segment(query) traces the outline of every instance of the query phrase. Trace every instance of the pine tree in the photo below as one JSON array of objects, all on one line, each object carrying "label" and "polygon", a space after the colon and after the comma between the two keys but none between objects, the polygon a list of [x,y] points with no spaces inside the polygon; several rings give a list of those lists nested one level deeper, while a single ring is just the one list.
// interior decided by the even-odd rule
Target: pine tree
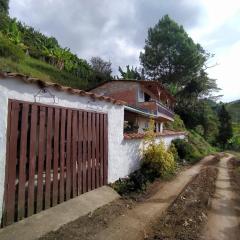
[{"label": "pine tree", "polygon": [[226,111],[225,105],[222,105],[218,113],[219,120],[220,124],[219,130],[218,141],[223,148],[225,148],[228,141],[233,136],[232,125],[231,117],[227,110]]}]

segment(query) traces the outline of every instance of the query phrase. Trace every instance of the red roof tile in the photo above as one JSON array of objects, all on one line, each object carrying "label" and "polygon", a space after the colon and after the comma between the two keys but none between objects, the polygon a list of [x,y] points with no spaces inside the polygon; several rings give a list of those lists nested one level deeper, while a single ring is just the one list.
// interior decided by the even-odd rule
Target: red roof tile
[{"label": "red roof tile", "polygon": [[97,100],[110,102],[117,105],[124,105],[127,104],[123,101],[114,99],[109,97],[103,96],[98,95],[93,93],[84,91],[79,89],[74,89],[70,87],[60,85],[60,84],[53,83],[44,81],[40,79],[31,77],[21,74],[17,73],[5,72],[0,72],[0,78],[9,78],[18,79],[25,82],[26,83],[30,83],[37,84],[40,88],[51,87],[55,89],[55,90],[68,92],[68,93],[81,96],[87,96],[93,99],[97,99]]},{"label": "red roof tile", "polygon": [[[163,130],[163,133],[156,133],[156,137],[165,136],[170,136],[183,135],[187,135],[187,133],[183,131],[177,131],[167,130]],[[145,137],[146,133],[124,133],[124,137],[126,140],[137,139],[143,139]]]}]

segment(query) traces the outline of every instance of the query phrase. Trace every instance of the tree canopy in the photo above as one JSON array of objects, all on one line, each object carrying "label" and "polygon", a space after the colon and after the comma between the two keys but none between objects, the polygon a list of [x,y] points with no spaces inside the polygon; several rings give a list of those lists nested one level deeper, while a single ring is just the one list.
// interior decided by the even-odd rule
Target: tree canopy
[{"label": "tree canopy", "polygon": [[187,127],[194,129],[197,127],[204,137],[211,142],[214,142],[218,133],[218,126],[217,115],[204,99],[209,98],[213,92],[218,90],[215,79],[211,79],[206,71],[208,61],[213,55],[204,50],[200,44],[194,42],[184,29],[182,25],[181,27],[166,14],[154,27],[149,29],[147,38],[145,44],[144,51],[140,53],[140,61],[148,78],[160,81],[176,98],[177,104],[174,111],[183,119]]},{"label": "tree canopy", "polygon": [[112,64],[110,61],[106,61],[99,57],[92,57],[90,61],[91,65],[91,67],[93,70],[92,78],[91,81],[90,85],[93,86],[101,82],[111,80],[112,78],[111,73],[112,75],[112,70],[111,66]]},{"label": "tree canopy", "polygon": [[208,95],[212,91],[218,89],[214,79],[210,79],[205,71],[208,60],[212,55],[203,49],[200,44],[196,44],[188,35],[182,26],[179,25],[175,22],[166,14],[153,28],[148,29],[148,36],[145,42],[144,52],[140,52],[140,60],[145,72],[149,78],[161,81],[175,96],[180,95],[183,100],[191,100],[186,102],[187,106],[192,100],[202,96]]},{"label": "tree canopy", "polygon": [[144,79],[144,71],[141,72],[141,75],[138,71],[138,69],[133,67],[132,65],[131,69],[129,65],[126,66],[126,71],[124,71],[119,65],[119,71],[121,75],[120,79],[130,79],[139,80]]},{"label": "tree canopy", "polygon": [[9,8],[9,0],[0,0],[0,12],[4,12],[4,13],[8,14]]},{"label": "tree canopy", "polygon": [[91,63],[91,67],[92,65],[93,70],[104,75],[109,76],[111,75],[112,71],[111,67],[111,63],[110,61],[106,61],[99,57],[92,57],[90,61]]},{"label": "tree canopy", "polygon": [[225,147],[229,139],[230,140],[232,138],[233,134],[232,128],[231,117],[227,110],[226,109],[225,105],[222,105],[218,113],[218,115],[220,123],[218,139],[219,142],[223,148]]}]

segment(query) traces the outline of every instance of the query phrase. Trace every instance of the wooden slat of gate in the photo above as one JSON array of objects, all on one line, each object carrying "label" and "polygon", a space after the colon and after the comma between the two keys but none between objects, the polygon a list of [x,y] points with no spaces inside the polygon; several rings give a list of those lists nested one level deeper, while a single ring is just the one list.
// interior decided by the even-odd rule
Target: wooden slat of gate
[{"label": "wooden slat of gate", "polygon": [[108,182],[108,117],[105,113],[104,116],[104,180],[103,178],[104,182],[104,184],[105,186]]},{"label": "wooden slat of gate", "polygon": [[70,199],[71,189],[71,143],[72,135],[71,137],[72,121],[72,110],[68,110],[67,113],[67,138],[66,145],[67,143],[66,150],[66,200],[68,200]]},{"label": "wooden slat of gate", "polygon": [[91,144],[92,136],[91,121],[92,113],[88,112],[88,129],[87,133],[88,138],[87,153],[87,191],[90,191],[91,189]]},{"label": "wooden slat of gate", "polygon": [[45,152],[45,122],[46,108],[41,106],[40,109],[39,129],[39,136],[38,143],[39,141],[38,152],[38,175],[37,182],[37,207],[36,211],[39,212],[42,210],[43,206],[43,169]]},{"label": "wooden slat of gate", "polygon": [[10,151],[9,153],[10,145],[10,136],[11,120],[12,108],[12,104],[9,100],[8,107],[8,118],[7,125],[8,123],[7,132],[7,139],[6,158],[7,160],[6,165],[5,182],[4,186],[5,190],[4,195],[4,204],[2,220],[2,225],[5,226],[7,225],[8,213],[8,194],[8,187],[9,169],[9,159]]},{"label": "wooden slat of gate", "polygon": [[82,173],[83,177],[82,184],[83,193],[85,193],[87,189],[86,185],[87,183],[86,165],[87,163],[87,145],[88,147],[87,142],[87,116],[88,116],[87,112],[84,112],[83,115],[84,115],[83,118],[83,158]]},{"label": "wooden slat of gate", "polygon": [[104,118],[103,114],[100,114],[100,186],[103,186],[103,181],[104,167],[103,169],[104,163],[103,164],[104,159],[104,135],[103,131],[104,127]]},{"label": "wooden slat of gate", "polygon": [[61,109],[61,129],[60,146],[60,180],[59,193],[60,191],[59,201],[60,203],[64,201],[64,197],[65,191],[64,192],[65,170],[65,135],[66,117],[66,111],[65,109]]},{"label": "wooden slat of gate", "polygon": [[52,108],[48,108],[47,125],[47,132],[46,155],[46,162],[45,181],[45,209],[49,208],[50,206],[51,188],[51,171],[52,153],[52,138],[53,120],[53,110]]},{"label": "wooden slat of gate", "polygon": [[96,113],[92,114],[92,127],[91,125],[92,131],[92,175],[91,173],[92,177],[92,182],[91,180],[92,184],[91,189],[95,189],[96,187],[96,180],[95,182],[96,178],[96,152],[95,154],[96,148],[96,125],[95,127],[96,114],[94,114]]},{"label": "wooden slat of gate", "polygon": [[29,104],[25,103],[23,103],[22,113],[21,126],[21,131],[20,150],[19,170],[19,176],[18,195],[18,220],[20,220],[24,218],[25,214],[25,194],[26,188],[25,190],[26,176],[26,168],[27,148],[27,140],[28,124]]},{"label": "wooden slat of gate", "polygon": [[8,225],[14,222],[15,206],[15,191],[16,185],[15,187],[16,172],[17,150],[18,125],[19,113],[19,104],[15,102],[11,103],[8,104],[12,105],[8,107],[11,112],[10,117],[11,117],[11,121],[9,135],[8,143],[9,149],[8,148],[9,153],[8,170],[7,188],[6,201],[6,209],[5,224]]},{"label": "wooden slat of gate", "polygon": [[58,202],[58,192],[59,194],[58,187],[58,177],[59,159],[59,119],[60,111],[57,107],[55,110],[54,119],[54,151],[53,176],[53,188],[52,201],[52,205],[55,206]]},{"label": "wooden slat of gate", "polygon": [[37,111],[38,107],[36,105],[32,105],[31,108],[31,120],[30,139],[30,147],[29,166],[29,170],[28,189],[28,214],[26,215],[31,216],[34,212],[34,193],[35,175],[35,171],[36,151],[36,144],[37,116]]},{"label": "wooden slat of gate", "polygon": [[77,171],[76,167],[77,157],[77,136],[78,132],[77,121],[77,111],[73,111],[72,126],[72,156],[71,160],[72,182],[72,197],[75,197],[77,195],[76,180],[76,175]]},{"label": "wooden slat of gate", "polygon": [[99,176],[100,174],[100,168],[99,166],[100,162],[100,158],[99,149],[100,151],[99,145],[100,141],[99,140],[100,135],[99,137],[100,132],[99,123],[99,115],[97,112],[96,117],[96,187],[98,188],[100,184],[99,182],[100,178]]},{"label": "wooden slat of gate", "polygon": [[78,135],[78,176],[78,194],[81,194],[82,192],[82,172],[83,150],[83,113],[81,112],[79,112],[78,117],[78,130],[79,128]]}]

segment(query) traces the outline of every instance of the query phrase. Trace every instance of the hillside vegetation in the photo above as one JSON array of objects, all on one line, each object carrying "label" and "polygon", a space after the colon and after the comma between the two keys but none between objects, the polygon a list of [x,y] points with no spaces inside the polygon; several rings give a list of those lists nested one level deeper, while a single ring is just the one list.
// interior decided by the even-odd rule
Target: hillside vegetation
[{"label": "hillside vegetation", "polygon": [[93,86],[99,82],[110,79],[111,77],[111,63],[105,61],[98,57],[92,57],[91,64],[84,59],[80,58],[68,48],[63,48],[54,37],[49,37],[31,27],[26,25],[15,19],[10,18],[6,13],[0,11],[0,61],[0,70],[20,73],[65,85],[72,86],[70,87],[85,89]]},{"label": "hillside vegetation", "polygon": [[57,83],[62,85],[69,86],[75,88],[86,89],[87,87],[87,82],[67,72],[58,70],[57,68],[51,65],[39,60],[29,57],[25,57],[22,61],[18,62],[11,60],[13,59],[0,57],[0,70],[6,72],[12,72],[21,73],[25,75],[38,78],[45,81]]},{"label": "hillside vegetation", "polygon": [[232,121],[236,123],[240,123],[240,100],[236,100],[236,101],[231,102],[227,104],[227,109],[231,115],[232,119]]},{"label": "hillside vegetation", "polygon": [[240,100],[236,100],[238,101],[234,101],[227,104],[227,110],[228,110],[230,114],[232,119],[233,129],[234,134],[239,135],[240,135]]}]

